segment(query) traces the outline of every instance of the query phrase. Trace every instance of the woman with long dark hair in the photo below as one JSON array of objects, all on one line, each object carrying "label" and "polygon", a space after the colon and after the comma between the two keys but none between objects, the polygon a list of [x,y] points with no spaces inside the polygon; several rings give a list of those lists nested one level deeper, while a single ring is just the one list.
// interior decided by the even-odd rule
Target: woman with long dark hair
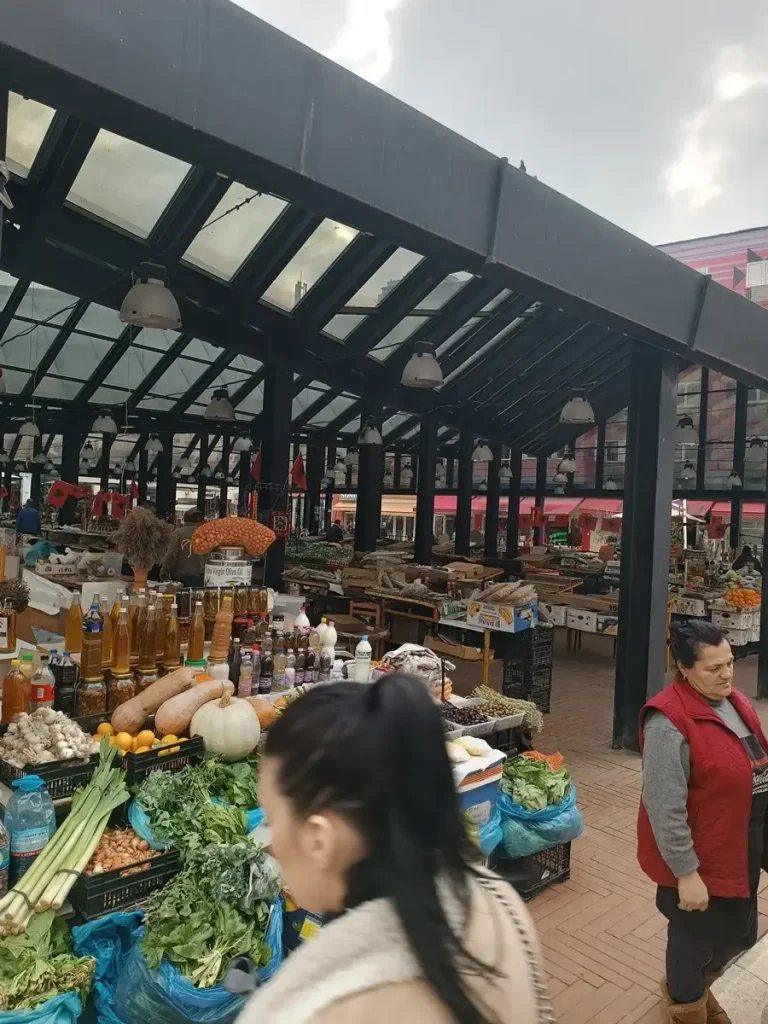
[{"label": "woman with long dark hair", "polygon": [[539,1024],[554,1020],[546,1001],[537,945],[528,913],[514,891],[493,874],[476,866],[477,857],[460,814],[439,711],[420,680],[391,674],[369,685],[345,683],[317,687],[289,706],[268,735],[260,772],[262,801],[272,833],[272,851],[280,863],[286,887],[299,906],[334,918],[290,956],[272,981],[252,997],[241,1015],[240,1024],[481,1024]]}]

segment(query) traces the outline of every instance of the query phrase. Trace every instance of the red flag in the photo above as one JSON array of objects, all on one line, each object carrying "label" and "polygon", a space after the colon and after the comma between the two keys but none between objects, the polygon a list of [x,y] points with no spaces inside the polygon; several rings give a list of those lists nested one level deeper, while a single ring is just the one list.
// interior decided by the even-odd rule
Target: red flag
[{"label": "red flag", "polygon": [[291,481],[293,486],[303,491],[307,491],[307,482],[302,454],[300,451],[294,462],[291,472]]},{"label": "red flag", "polygon": [[251,476],[256,483],[260,482],[261,474],[261,451],[259,450],[252,460],[250,470]]},{"label": "red flag", "polygon": [[137,483],[133,479],[130,484],[130,494],[133,500],[137,500],[139,496],[139,491]]},{"label": "red flag", "polygon": [[57,508],[61,509],[69,496],[77,497],[76,492],[80,489],[62,480],[58,480],[53,483],[48,492],[47,499],[47,503]]},{"label": "red flag", "polygon": [[126,513],[128,505],[128,496],[113,491],[111,496],[112,510],[112,516],[115,518],[122,518]]}]

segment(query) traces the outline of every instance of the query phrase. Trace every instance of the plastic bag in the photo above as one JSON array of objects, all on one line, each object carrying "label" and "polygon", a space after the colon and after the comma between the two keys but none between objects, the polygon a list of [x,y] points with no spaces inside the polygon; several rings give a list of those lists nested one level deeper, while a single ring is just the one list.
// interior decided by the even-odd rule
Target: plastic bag
[{"label": "plastic bag", "polygon": [[514,859],[533,855],[547,848],[574,840],[583,833],[583,821],[576,804],[576,789],[572,784],[562,803],[551,805],[539,811],[531,811],[513,802],[507,794],[500,792],[498,806],[501,818],[501,828],[504,849],[507,856]]},{"label": "plastic bag", "polygon": [[[153,834],[148,816],[139,803],[134,800],[129,806],[128,816],[130,824],[139,837],[149,844],[151,849],[160,851],[170,849],[171,844],[156,839]],[[262,808],[256,808],[245,812],[247,823],[247,833],[251,832],[264,821],[264,812]]]},{"label": "plastic bag", "polygon": [[503,840],[501,812],[497,803],[494,809],[489,820],[478,828],[478,844],[484,856],[489,857]]},{"label": "plastic bag", "polygon": [[95,957],[96,969],[93,987],[93,995],[99,1024],[123,1024],[122,1017],[115,1012],[114,987],[118,976],[130,952],[137,944],[143,932],[143,912],[114,912],[92,922],[72,928],[74,950],[78,955]]},{"label": "plastic bag", "polygon": [[6,1011],[0,1011],[0,1023],[5,1024],[73,1024],[81,1016],[83,1009],[81,1001],[75,992],[66,992],[56,996],[39,1006],[33,1009]]}]

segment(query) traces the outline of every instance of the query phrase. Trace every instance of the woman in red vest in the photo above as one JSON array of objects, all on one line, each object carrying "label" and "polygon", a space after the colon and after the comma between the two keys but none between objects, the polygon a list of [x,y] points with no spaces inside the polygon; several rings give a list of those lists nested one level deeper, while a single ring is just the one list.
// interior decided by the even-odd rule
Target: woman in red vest
[{"label": "woman in red vest", "polygon": [[643,754],[644,784],[638,824],[638,856],[642,869],[657,885],[657,907],[669,922],[666,961],[670,1020],[695,1024],[728,1024],[729,1018],[708,988],[733,957],[757,942],[757,889],[764,856],[764,832],[768,802],[768,742],[750,701],[733,688],[733,655],[721,629],[710,622],[692,620],[673,631],[672,652],[679,672],[669,686],[646,704],[641,713],[640,741]]}]

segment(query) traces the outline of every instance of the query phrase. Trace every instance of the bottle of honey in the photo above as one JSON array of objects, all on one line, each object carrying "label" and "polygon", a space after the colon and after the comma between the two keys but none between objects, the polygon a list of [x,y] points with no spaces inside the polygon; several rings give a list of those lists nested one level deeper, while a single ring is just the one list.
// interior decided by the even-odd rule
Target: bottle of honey
[{"label": "bottle of honey", "polygon": [[224,659],[228,657],[233,620],[233,598],[229,593],[225,593],[222,598],[221,606],[216,614],[210,653],[210,657],[216,659]]},{"label": "bottle of honey", "polygon": [[187,655],[187,661],[200,661],[204,658],[205,626],[202,602],[198,601],[195,605],[194,612],[190,625]]},{"label": "bottle of honey", "polygon": [[156,636],[156,610],[154,604],[150,604],[146,611],[146,618],[142,633],[139,637],[139,653],[138,666],[139,672],[148,673],[155,672],[157,667]]},{"label": "bottle of honey", "polygon": [[[158,661],[162,661],[165,645],[168,610],[173,595],[168,595],[158,594],[156,600],[155,606],[156,612],[156,651]],[[166,603],[166,597],[170,600]]]},{"label": "bottle of honey", "polygon": [[131,631],[131,661],[134,665],[138,663],[140,644],[140,640],[146,623],[147,613],[146,597],[145,593],[142,589],[137,596],[137,603]]},{"label": "bottle of honey", "polygon": [[170,607],[170,611],[167,618],[164,650],[162,660],[166,669],[171,669],[180,665],[180,635],[177,604],[173,602]]},{"label": "bottle of honey", "polygon": [[111,611],[107,597],[102,597],[100,603],[100,611],[103,621],[102,652],[102,668],[106,670],[111,665],[113,634],[113,621],[111,615]]},{"label": "bottle of honey", "polygon": [[127,615],[130,640],[131,660],[131,665],[135,665],[138,660],[138,637],[136,631],[136,618],[138,611],[138,596],[135,590],[130,595],[127,605]]},{"label": "bottle of honey", "polygon": [[81,678],[85,680],[92,680],[102,678],[102,650],[104,622],[99,609],[98,595],[94,593],[94,599],[89,610],[83,619],[82,632],[81,657],[80,661],[81,669]]},{"label": "bottle of honey", "polygon": [[121,608],[117,625],[113,634],[111,661],[111,669],[113,674],[122,675],[129,673],[131,653],[130,644],[130,631],[128,621],[128,613],[126,608]]},{"label": "bottle of honey", "polygon": [[117,588],[116,595],[111,611],[113,637],[119,621],[119,616],[120,612],[126,605],[124,592],[122,588]]},{"label": "bottle of honey", "polygon": [[31,680],[21,671],[19,659],[13,659],[11,663],[11,669],[4,677],[2,689],[2,709],[1,718],[2,724],[8,724],[12,722],[15,716],[28,711],[29,707],[31,691]]},{"label": "bottle of honey", "polygon": [[16,647],[16,610],[9,604],[4,604],[0,611],[0,652],[7,653],[15,651]]},{"label": "bottle of honey", "polygon": [[80,652],[82,647],[83,615],[81,605],[81,597],[79,592],[72,593],[72,601],[66,618],[65,635],[65,647],[71,653]]}]

